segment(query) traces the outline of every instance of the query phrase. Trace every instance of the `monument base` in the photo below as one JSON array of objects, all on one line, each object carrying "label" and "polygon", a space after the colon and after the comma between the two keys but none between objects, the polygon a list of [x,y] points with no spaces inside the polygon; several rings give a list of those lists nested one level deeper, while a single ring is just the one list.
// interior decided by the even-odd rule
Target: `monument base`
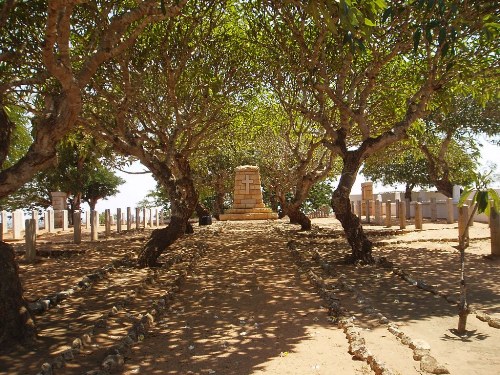
[{"label": "monument base", "polygon": [[273,220],[278,219],[278,214],[274,212],[268,208],[261,208],[247,209],[243,208],[239,209],[238,208],[234,208],[226,211],[226,213],[219,215],[219,221],[236,220]]}]

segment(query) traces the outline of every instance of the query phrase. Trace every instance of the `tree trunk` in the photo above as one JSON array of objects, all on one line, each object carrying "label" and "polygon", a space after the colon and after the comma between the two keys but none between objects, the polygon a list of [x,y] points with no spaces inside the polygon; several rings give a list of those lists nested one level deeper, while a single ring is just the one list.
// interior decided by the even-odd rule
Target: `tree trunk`
[{"label": "tree trunk", "polygon": [[453,198],[453,185],[449,180],[445,179],[440,179],[435,181],[435,188],[436,186],[438,192],[443,194],[444,195],[449,198]]},{"label": "tree trunk", "polygon": [[206,216],[210,216],[210,212],[202,203],[198,202],[196,205],[195,209],[196,213],[199,218]]},{"label": "tree trunk", "polygon": [[219,216],[224,213],[224,198],[225,194],[226,193],[217,191],[215,196],[214,215],[217,220],[219,220]]},{"label": "tree trunk", "polygon": [[165,228],[153,230],[153,231],[149,239],[139,254],[137,262],[139,267],[153,267],[158,265],[157,259],[167,247],[174,243],[174,242],[185,234],[187,221],[184,217],[172,216],[169,225]]},{"label": "tree trunk", "polygon": [[0,345],[3,346],[9,343],[18,343],[28,345],[33,344],[36,339],[36,327],[26,302],[23,298],[23,292],[18,272],[18,268],[15,259],[13,247],[4,242],[0,242]]},{"label": "tree trunk", "polygon": [[344,164],[340,180],[338,185],[332,196],[331,205],[335,213],[336,217],[341,223],[348,241],[352,250],[351,256],[346,259],[347,262],[352,263],[360,262],[370,264],[374,262],[372,255],[372,242],[366,236],[363,230],[360,219],[351,212],[351,204],[349,196],[359,168],[358,164],[346,157],[344,160]]},{"label": "tree trunk", "polygon": [[0,168],[7,157],[10,147],[12,131],[14,127],[14,125],[10,120],[2,104],[0,104]]},{"label": "tree trunk", "polygon": [[300,224],[301,226],[301,230],[311,230],[311,222],[309,218],[299,209],[301,208],[294,208],[287,210],[286,213],[290,219],[290,223],[295,224]]},{"label": "tree trunk", "polygon": [[149,239],[140,253],[137,261],[139,267],[152,267],[158,264],[157,259],[162,253],[167,248],[186,233],[192,233],[193,229],[188,220],[196,209],[199,213],[208,212],[201,204],[198,204],[198,195],[195,189],[191,174],[189,163],[181,154],[177,154],[174,160],[177,171],[177,178],[174,178],[171,168],[164,164],[156,164],[150,166],[156,177],[166,189],[171,200],[171,211],[172,213],[169,225],[165,228],[154,230]]},{"label": "tree trunk", "polygon": [[409,199],[411,202],[412,196],[412,192],[414,185],[412,184],[408,184],[408,182],[405,186],[405,196],[404,194],[405,199]]}]

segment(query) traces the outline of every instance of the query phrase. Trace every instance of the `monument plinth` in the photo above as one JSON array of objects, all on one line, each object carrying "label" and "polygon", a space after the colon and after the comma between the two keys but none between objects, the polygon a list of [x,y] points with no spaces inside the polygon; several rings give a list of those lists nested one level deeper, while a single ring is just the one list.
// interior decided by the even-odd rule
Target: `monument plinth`
[{"label": "monument plinth", "polygon": [[278,215],[264,205],[262,197],[261,184],[259,169],[257,166],[238,166],[235,170],[234,199],[233,207],[219,216],[219,220],[223,221],[228,220],[256,220],[277,219]]}]

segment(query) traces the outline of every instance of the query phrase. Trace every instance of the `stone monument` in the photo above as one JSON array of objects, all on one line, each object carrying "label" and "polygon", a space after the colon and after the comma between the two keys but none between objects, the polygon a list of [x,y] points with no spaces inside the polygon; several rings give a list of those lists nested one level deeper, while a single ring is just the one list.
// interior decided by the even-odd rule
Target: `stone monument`
[{"label": "stone monument", "polygon": [[264,205],[262,197],[261,184],[259,169],[257,166],[246,166],[238,166],[235,171],[234,196],[233,207],[220,215],[219,220],[223,221],[228,220],[254,220],[277,219],[278,215]]},{"label": "stone monument", "polygon": [[54,208],[55,220],[54,227],[57,228],[63,228],[63,222],[64,220],[63,215],[63,210],[67,210],[67,204],[66,200],[68,195],[64,192],[51,192],[52,204],[53,210]]}]

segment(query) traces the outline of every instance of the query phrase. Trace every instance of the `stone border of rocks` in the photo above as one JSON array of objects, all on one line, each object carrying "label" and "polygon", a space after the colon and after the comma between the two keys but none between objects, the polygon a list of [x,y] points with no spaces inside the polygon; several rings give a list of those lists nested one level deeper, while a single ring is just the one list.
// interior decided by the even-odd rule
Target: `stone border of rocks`
[{"label": "stone border of rocks", "polygon": [[[179,263],[179,264],[186,263],[185,267],[177,271],[177,277],[173,280],[174,285],[167,289],[164,295],[157,300],[153,301],[152,308],[148,311],[138,316],[132,326],[128,331],[120,340],[120,342],[107,349],[108,354],[100,365],[100,370],[95,370],[87,371],[85,375],[108,375],[112,373],[120,372],[124,364],[125,355],[131,348],[135,344],[143,341],[147,333],[148,329],[154,326],[157,319],[165,314],[166,308],[168,303],[179,290],[189,271],[192,270],[196,263],[206,252],[208,247],[204,242],[197,242],[193,253],[188,256],[185,262],[178,261],[171,264],[165,264],[164,267],[170,267],[174,264]],[[88,331],[79,338],[74,339],[70,348],[63,352],[51,362],[42,363],[41,370],[37,375],[53,375],[55,369],[65,368],[67,362],[73,360],[76,354],[79,354],[82,348],[91,344],[95,329],[104,324],[105,326],[108,318],[113,316],[124,307],[122,305],[117,304],[108,312],[107,316],[97,321]],[[158,272],[155,275],[147,277],[139,287],[130,294],[137,294],[145,285],[154,283],[152,282],[158,278]],[[128,303],[133,296],[129,295],[124,302]]]},{"label": "stone border of rocks", "polygon": [[116,271],[117,267],[123,266],[131,263],[131,255],[126,255],[125,257],[115,260],[108,265],[98,269],[95,271],[86,275],[80,280],[78,281],[76,285],[66,290],[47,295],[48,296],[41,297],[32,302],[28,302],[28,309],[35,314],[39,315],[44,313],[70,297],[78,291],[90,289],[96,282],[101,280],[110,273]]},{"label": "stone border of rocks", "polygon": [[[372,355],[370,351],[366,348],[365,342],[360,333],[361,331],[353,322],[351,318],[345,317],[345,311],[340,306],[339,298],[336,299],[332,290],[336,288],[349,292],[360,308],[362,312],[370,317],[378,319],[379,323],[387,326],[388,331],[396,337],[404,345],[413,350],[413,359],[420,362],[420,369],[429,373],[436,374],[448,374],[449,372],[443,365],[439,364],[435,358],[430,354],[430,345],[423,340],[413,339],[400,330],[396,324],[392,322],[373,306],[371,301],[352,285],[341,275],[338,282],[332,287],[325,283],[323,279],[310,270],[308,274],[311,281],[317,288],[321,290],[320,294],[329,304],[331,311],[343,314],[336,317],[338,323],[348,338],[350,346],[350,353],[359,359],[366,361],[376,374],[393,374],[392,370],[388,369],[385,363]],[[312,258],[327,274],[332,272],[331,266],[327,262],[323,260],[319,252],[315,251]],[[296,256],[301,256],[295,247]]]}]

